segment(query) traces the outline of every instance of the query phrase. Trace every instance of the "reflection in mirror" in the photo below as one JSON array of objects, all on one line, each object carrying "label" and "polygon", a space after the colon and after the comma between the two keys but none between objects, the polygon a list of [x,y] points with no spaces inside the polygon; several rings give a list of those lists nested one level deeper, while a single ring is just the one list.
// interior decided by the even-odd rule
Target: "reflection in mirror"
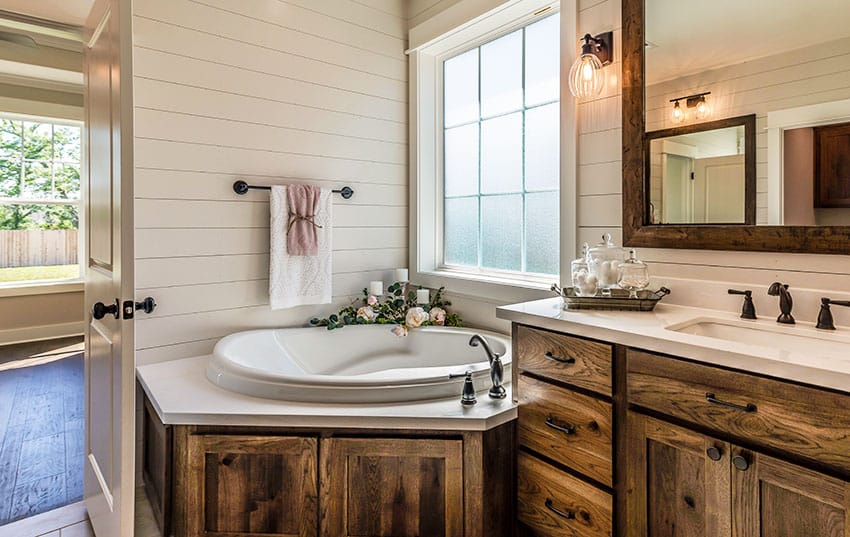
[{"label": "reflection in mirror", "polygon": [[[698,137],[657,140],[650,145],[644,224],[683,224],[722,223],[800,226],[850,226],[850,187],[844,190],[850,174],[850,157],[846,157],[850,142],[849,130],[825,132],[829,127],[850,121],[850,31],[847,0],[812,0],[804,2],[778,2],[774,0],[716,1],[709,10],[703,0],[645,0],[645,129],[648,133],[679,127],[701,125],[718,119],[754,114],[756,118],[756,190],[753,220],[742,214],[741,181],[732,179],[733,156],[740,157],[731,150],[711,157],[689,156],[682,146],[707,144]],[[725,180],[700,178],[699,160],[703,158],[730,158],[707,171]],[[676,176],[694,172],[691,183],[679,181]],[[715,136],[726,136],[733,145],[734,134],[714,131]],[[718,203],[722,197],[730,201],[725,205]]]},{"label": "reflection in mirror", "polygon": [[647,191],[649,198],[648,216],[650,224],[751,224],[755,222],[755,180],[754,135],[755,115],[652,132],[646,135]]}]

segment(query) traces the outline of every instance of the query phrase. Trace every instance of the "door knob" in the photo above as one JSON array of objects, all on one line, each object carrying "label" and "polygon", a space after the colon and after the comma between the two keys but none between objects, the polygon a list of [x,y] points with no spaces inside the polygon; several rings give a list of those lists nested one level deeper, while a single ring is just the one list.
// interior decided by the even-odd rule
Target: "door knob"
[{"label": "door knob", "polygon": [[737,455],[732,458],[733,465],[739,470],[746,471],[749,467],[750,463],[749,463],[748,459],[741,455]]},{"label": "door knob", "polygon": [[115,319],[119,319],[119,300],[116,298],[114,303],[109,305],[108,306],[101,302],[98,302],[93,305],[92,311],[92,315],[94,319],[99,320],[105,317],[106,315],[111,314]]},{"label": "door knob", "polygon": [[125,301],[123,304],[123,318],[126,320],[134,318],[135,311],[144,311],[147,315],[153,312],[157,305],[155,299],[151,297],[146,297],[141,301],[137,302],[130,300]]}]

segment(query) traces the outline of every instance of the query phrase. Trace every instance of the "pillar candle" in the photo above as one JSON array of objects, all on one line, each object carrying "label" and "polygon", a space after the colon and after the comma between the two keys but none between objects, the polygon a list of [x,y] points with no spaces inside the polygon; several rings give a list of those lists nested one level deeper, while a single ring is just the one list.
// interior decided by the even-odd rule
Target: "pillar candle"
[{"label": "pillar candle", "polygon": [[406,268],[397,268],[394,272],[394,278],[395,282],[409,282],[408,269]]},{"label": "pillar candle", "polygon": [[371,295],[379,296],[383,295],[383,281],[371,281],[369,285],[369,291]]},{"label": "pillar candle", "polygon": [[416,295],[416,303],[422,305],[426,305],[430,303],[430,289],[418,289]]}]

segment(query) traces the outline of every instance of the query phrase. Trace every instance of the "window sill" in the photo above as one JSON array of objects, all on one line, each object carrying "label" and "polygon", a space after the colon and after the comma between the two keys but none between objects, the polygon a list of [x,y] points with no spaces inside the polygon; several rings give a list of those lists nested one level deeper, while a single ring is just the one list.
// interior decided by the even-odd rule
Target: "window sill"
[{"label": "window sill", "polygon": [[78,278],[71,280],[55,280],[40,282],[28,282],[0,284],[0,298],[23,296],[80,292],[84,291],[84,282]]},{"label": "window sill", "polygon": [[412,283],[432,288],[445,287],[448,293],[463,295],[490,302],[501,304],[522,302],[546,298],[551,296],[550,288],[552,283],[558,280],[556,276],[549,277],[515,276],[469,272],[447,269],[438,269],[433,271],[423,271],[415,274]]}]

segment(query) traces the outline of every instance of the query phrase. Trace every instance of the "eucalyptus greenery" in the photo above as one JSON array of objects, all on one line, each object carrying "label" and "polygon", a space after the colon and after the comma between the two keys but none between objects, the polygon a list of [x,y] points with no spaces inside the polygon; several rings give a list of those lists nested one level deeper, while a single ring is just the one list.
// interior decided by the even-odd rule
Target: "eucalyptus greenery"
[{"label": "eucalyptus greenery", "polygon": [[326,318],[312,318],[309,324],[326,327],[329,331],[349,325],[384,324],[398,326],[397,335],[405,335],[409,328],[438,325],[458,327],[463,325],[458,313],[450,313],[446,310],[452,303],[443,299],[444,287],[439,288],[433,295],[429,303],[425,305],[416,303],[416,290],[412,289],[404,296],[405,283],[394,283],[388,287],[386,295],[379,297],[369,294],[368,289],[363,289],[364,298],[355,300],[352,304]]}]

